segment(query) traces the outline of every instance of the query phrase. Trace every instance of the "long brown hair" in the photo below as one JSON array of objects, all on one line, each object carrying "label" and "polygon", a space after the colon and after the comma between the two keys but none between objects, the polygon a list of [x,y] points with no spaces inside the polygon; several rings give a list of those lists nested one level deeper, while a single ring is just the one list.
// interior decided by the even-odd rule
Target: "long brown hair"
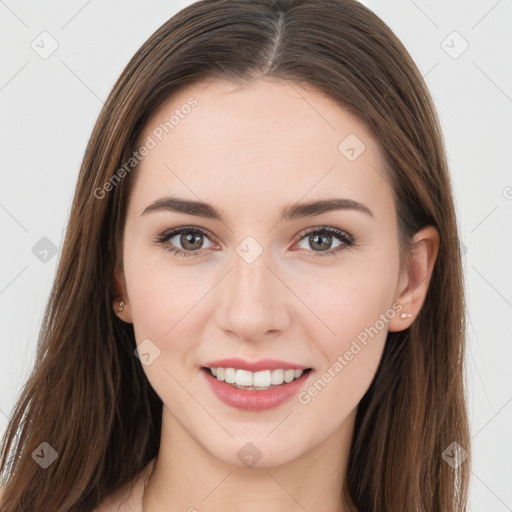
[{"label": "long brown hair", "polygon": [[[312,85],[358,116],[369,128],[383,149],[395,198],[402,261],[406,262],[412,236],[423,227],[433,224],[440,234],[440,246],[427,295],[418,317],[407,330],[389,333],[376,377],[359,404],[346,479],[340,488],[352,510],[382,512],[427,511],[457,512],[466,510],[470,458],[456,468],[444,461],[443,452],[455,441],[469,453],[469,433],[463,373],[465,341],[465,308],[462,269],[451,184],[438,119],[425,83],[408,53],[389,28],[369,10],[353,0],[201,0],[181,10],[156,31],[134,55],[116,83],[101,112],[88,143],[80,172],[59,264],[40,333],[35,366],[18,399],[3,439],[0,466],[5,482],[2,512],[36,511],[90,511],[107,495],[138,475],[159,450],[162,403],[150,385],[136,356],[133,326],[119,320],[112,310],[114,297],[113,274],[120,259],[126,204],[134,171],[130,172],[106,193],[98,193],[131,156],[138,136],[151,113],[181,87],[216,77],[245,82],[264,76]],[[45,441],[58,453],[56,460],[44,470],[31,455]]]}]

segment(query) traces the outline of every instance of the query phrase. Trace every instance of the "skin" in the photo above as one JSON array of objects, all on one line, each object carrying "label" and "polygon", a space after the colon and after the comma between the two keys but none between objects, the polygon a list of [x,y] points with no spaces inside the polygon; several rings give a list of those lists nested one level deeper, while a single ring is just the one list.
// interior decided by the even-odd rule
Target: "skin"
[{"label": "skin", "polygon": [[[319,510],[337,512],[346,510],[339,496],[345,472],[357,405],[370,385],[380,360],[388,331],[404,330],[413,322],[424,300],[440,240],[434,227],[424,228],[413,240],[419,243],[410,268],[400,270],[396,213],[381,150],[365,126],[335,102],[314,89],[282,81],[258,80],[245,87],[218,80],[187,87],[173,96],[152,115],[138,140],[141,145],[156,127],[193,96],[199,103],[141,162],[136,172],[124,230],[122,267],[114,274],[118,297],[113,308],[123,321],[133,323],[137,344],[148,337],[160,350],[160,355],[143,370],[164,404],[160,451],[144,497],[146,511],[197,510],[212,512],[228,510],[261,511]],[[251,360],[273,357],[314,368],[309,384],[319,379],[365,328],[370,327],[397,302],[412,316],[403,320],[398,312],[308,404],[302,404],[294,397],[276,408],[257,412],[234,409],[220,402],[205,383],[199,367],[209,360],[236,356]],[[294,203],[336,197],[353,199],[369,207],[373,216],[354,210],[339,210],[279,223],[280,208]],[[162,210],[142,215],[145,208],[156,199],[172,194],[183,198],[208,202],[225,213],[225,222]],[[203,255],[184,257],[172,254],[154,242],[155,237],[172,228],[192,225],[211,233],[196,244]],[[304,230],[326,226],[342,229],[356,238],[354,245],[322,258]],[[348,134],[355,134],[367,147],[355,161],[349,161],[337,147]],[[251,235],[264,251],[250,264],[235,251],[246,237]],[[254,467],[246,467],[236,455],[249,442],[253,443],[263,455]],[[326,251],[343,243],[334,234],[320,250]],[[165,244],[186,250],[179,234]],[[118,312],[118,299],[125,301],[124,311]]]}]

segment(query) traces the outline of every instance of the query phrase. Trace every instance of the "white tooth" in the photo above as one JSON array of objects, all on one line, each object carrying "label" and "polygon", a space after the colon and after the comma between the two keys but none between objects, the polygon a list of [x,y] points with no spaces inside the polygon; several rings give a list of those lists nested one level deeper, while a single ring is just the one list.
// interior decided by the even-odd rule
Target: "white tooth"
[{"label": "white tooth", "polygon": [[252,372],[246,370],[238,369],[237,368],[235,375],[235,381],[238,386],[252,386],[253,384],[253,376]]},{"label": "white tooth", "polygon": [[228,383],[235,383],[236,379],[235,378],[235,369],[233,368],[226,368],[225,371],[225,382]]},{"label": "white tooth", "polygon": [[253,383],[252,385],[256,387],[267,387],[271,385],[271,372],[270,370],[266,370],[264,371],[259,371],[254,373],[253,376]]},{"label": "white tooth", "polygon": [[294,370],[292,369],[288,370],[287,369],[284,373],[284,381],[287,383],[289,383],[293,381],[294,379]]},{"label": "white tooth", "polygon": [[274,385],[279,385],[283,383],[284,381],[284,370],[282,369],[276,369],[271,372],[271,384]]},{"label": "white tooth", "polygon": [[266,389],[272,385],[276,386],[285,383],[289,383],[298,378],[305,372],[302,370],[285,370],[281,369],[252,372],[246,370],[231,368],[222,368],[211,368],[212,374],[219,380],[236,386],[249,387],[256,387],[262,389]]}]

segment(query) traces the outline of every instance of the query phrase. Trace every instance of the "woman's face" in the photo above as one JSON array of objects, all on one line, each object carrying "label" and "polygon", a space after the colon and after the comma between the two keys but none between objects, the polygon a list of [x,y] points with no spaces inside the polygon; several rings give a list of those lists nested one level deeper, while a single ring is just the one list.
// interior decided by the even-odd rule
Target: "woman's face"
[{"label": "woman's face", "polygon": [[[164,405],[164,418],[171,418],[186,435],[220,460],[242,466],[244,451],[260,458],[258,466],[270,466],[290,461],[327,441],[331,435],[352,428],[357,405],[370,384],[378,367],[388,331],[400,323],[396,300],[402,286],[399,264],[396,212],[381,153],[375,141],[363,124],[321,93],[282,81],[259,81],[242,88],[221,80],[188,87],[176,94],[149,119],[138,141],[140,160],[128,206],[123,245],[124,299],[127,304],[123,319],[133,323],[145,373]],[[239,372],[235,379],[253,378],[253,385],[291,376],[276,369],[311,368],[293,384],[285,383],[267,391],[242,391],[215,378],[205,368],[213,361],[235,357],[251,364],[266,359],[279,360],[274,365],[264,361],[253,373]],[[338,208],[315,206],[317,201],[341,201]],[[243,363],[223,363],[242,370]]]}]

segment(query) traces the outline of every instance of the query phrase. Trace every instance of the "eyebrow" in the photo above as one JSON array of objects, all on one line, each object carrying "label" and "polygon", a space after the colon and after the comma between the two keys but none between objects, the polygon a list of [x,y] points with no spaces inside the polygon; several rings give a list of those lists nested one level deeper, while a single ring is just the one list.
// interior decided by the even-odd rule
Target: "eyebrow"
[{"label": "eyebrow", "polygon": [[[303,203],[298,203],[286,206],[280,212],[281,216],[280,220],[289,221],[301,218],[319,215],[328,212],[338,210],[353,210],[361,212],[373,217],[373,214],[368,207],[361,203],[351,199],[341,198],[332,198],[332,199],[312,201]],[[154,201],[144,209],[141,216],[150,213],[161,211],[165,211],[181,213],[217,220],[225,223],[225,213],[221,210],[216,209],[213,205],[200,201],[191,200],[174,197],[164,197]]]}]

